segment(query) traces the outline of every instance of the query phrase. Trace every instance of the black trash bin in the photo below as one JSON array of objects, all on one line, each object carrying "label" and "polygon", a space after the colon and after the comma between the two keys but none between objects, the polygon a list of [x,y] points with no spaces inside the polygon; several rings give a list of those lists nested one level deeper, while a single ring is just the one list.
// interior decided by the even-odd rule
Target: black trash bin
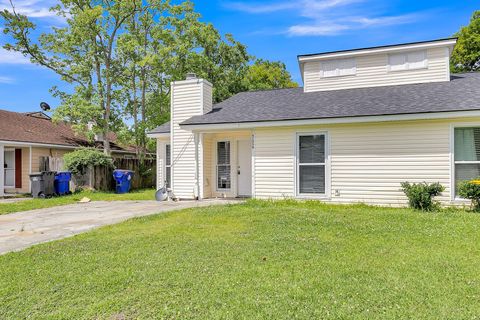
[{"label": "black trash bin", "polygon": [[30,174],[31,185],[32,189],[32,196],[35,198],[44,198],[53,196],[55,193],[54,184],[55,176],[55,172],[51,171],[45,171],[43,172]]}]

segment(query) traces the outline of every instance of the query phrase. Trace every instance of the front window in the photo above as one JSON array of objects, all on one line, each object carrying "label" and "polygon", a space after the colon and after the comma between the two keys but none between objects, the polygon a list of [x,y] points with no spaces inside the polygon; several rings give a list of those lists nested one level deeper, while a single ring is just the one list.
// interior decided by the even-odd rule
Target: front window
[{"label": "front window", "polygon": [[217,143],[217,189],[231,189],[231,176],[230,153],[230,141],[222,141]]},{"label": "front window", "polygon": [[165,162],[166,166],[165,175],[165,183],[167,188],[171,188],[171,149],[170,144],[166,144],[165,149],[166,158]]},{"label": "front window", "polygon": [[[455,188],[462,181],[475,179],[480,177],[480,127],[473,127],[469,128],[454,128],[454,151],[455,173]],[[457,195],[457,189],[455,194]]]},{"label": "front window", "polygon": [[315,194],[320,195],[326,193],[326,142],[326,138],[325,134],[317,134],[313,135],[298,135],[298,142],[297,167],[298,176],[297,180],[298,192],[300,194]]}]

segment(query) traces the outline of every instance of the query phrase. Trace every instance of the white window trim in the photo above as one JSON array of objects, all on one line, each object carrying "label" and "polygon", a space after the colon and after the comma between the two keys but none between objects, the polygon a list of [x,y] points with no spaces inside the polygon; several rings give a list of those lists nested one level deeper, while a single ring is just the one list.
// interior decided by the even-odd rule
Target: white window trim
[{"label": "white window trim", "polygon": [[455,181],[455,166],[458,162],[458,164],[480,164],[480,161],[455,161],[455,155],[454,157],[455,149],[455,128],[465,128],[480,127],[480,122],[466,122],[464,123],[456,123],[450,125],[450,146],[449,150],[450,162],[450,200],[453,202],[461,202],[468,201],[468,199],[461,198],[456,196],[455,188],[456,190]]},{"label": "white window trim", "polygon": [[16,187],[16,165],[16,153],[14,148],[4,148],[4,153],[9,152],[13,152],[14,159],[13,164],[13,168],[6,169],[2,168],[4,171],[4,177],[6,177],[6,170],[13,171],[14,177],[14,182],[13,186],[5,185],[4,184],[4,188],[9,189],[15,189]]},{"label": "white window trim", "polygon": [[[223,140],[216,140],[215,143],[215,190],[218,192],[231,192],[232,190],[233,181],[232,166],[232,158],[233,154],[232,153],[232,141],[227,139]],[[220,143],[221,142],[229,142],[230,146],[230,164],[229,162],[230,170],[230,188],[218,188],[218,143]]]},{"label": "white window trim", "polygon": [[[164,146],[163,150],[165,157],[164,155],[165,162],[163,178],[163,185],[166,186],[167,176],[167,168],[170,168],[170,185],[168,188],[168,189],[172,189],[172,165],[172,148],[170,143],[165,143]],[[171,147],[170,148],[170,165],[167,165],[167,146]]]},{"label": "white window trim", "polygon": [[[399,52],[395,53],[391,53],[387,55],[387,71],[393,73],[409,71],[416,70],[428,69],[429,62],[428,60],[427,51],[425,50],[415,50],[417,51]],[[397,70],[392,70],[390,60],[392,55],[396,55],[403,54],[407,56],[408,58],[408,53],[412,53],[415,52],[422,52],[424,56],[423,65],[424,66],[418,67],[410,67],[407,57],[405,60],[405,69]]]},{"label": "white window trim", "polygon": [[[303,199],[318,199],[327,200],[331,199],[331,167],[330,160],[330,136],[328,131],[299,131],[295,132],[294,161],[294,169],[295,189],[294,191],[295,197]],[[325,193],[323,194],[300,193],[299,182],[299,137],[304,136],[310,136],[312,135],[325,135]]]},{"label": "white window trim", "polygon": [[[327,60],[320,62],[320,77],[323,78],[330,78],[345,77],[349,77],[356,76],[357,72],[357,63],[356,58],[341,58],[339,59],[335,59]],[[354,69],[353,73],[351,74],[340,75],[340,73],[339,62],[343,60],[353,60],[354,64],[353,70]],[[323,64],[325,64],[326,63],[334,63],[336,64],[336,68],[335,75],[327,76],[324,75]]]}]

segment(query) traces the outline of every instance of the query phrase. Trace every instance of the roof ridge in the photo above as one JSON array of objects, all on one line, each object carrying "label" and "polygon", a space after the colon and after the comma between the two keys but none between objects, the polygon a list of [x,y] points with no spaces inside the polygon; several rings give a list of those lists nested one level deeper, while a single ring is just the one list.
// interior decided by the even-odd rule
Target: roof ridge
[{"label": "roof ridge", "polygon": [[303,89],[302,85],[297,87],[281,88],[265,89],[261,89],[251,90],[239,92],[239,94],[242,93],[261,92],[266,92],[273,91],[286,90]]},{"label": "roof ridge", "polygon": [[400,43],[384,45],[375,46],[367,47],[362,47],[350,49],[339,50],[319,52],[315,53],[301,54],[297,55],[297,58],[304,57],[320,55],[332,54],[346,52],[352,52],[364,50],[377,49],[403,46],[419,44],[426,43],[431,43],[452,40],[458,40],[458,37],[446,37],[448,38],[443,38],[431,40],[419,41],[410,42],[404,43]]}]

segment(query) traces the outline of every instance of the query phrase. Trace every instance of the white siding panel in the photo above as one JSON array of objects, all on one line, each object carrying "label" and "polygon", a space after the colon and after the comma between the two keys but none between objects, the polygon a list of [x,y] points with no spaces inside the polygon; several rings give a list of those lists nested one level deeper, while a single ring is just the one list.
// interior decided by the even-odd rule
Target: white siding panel
[{"label": "white siding panel", "polygon": [[[179,124],[191,117],[196,115],[200,115],[204,113],[204,108],[211,111],[211,102],[204,107],[205,102],[211,100],[211,84],[200,80],[196,81],[189,80],[172,83],[172,110],[171,114],[172,160],[172,188],[175,196],[179,198],[189,199],[196,198],[198,191],[196,183],[196,154],[194,134],[192,132],[182,129]],[[199,177],[203,183],[203,154],[201,142],[199,143]],[[199,191],[203,192],[203,186],[201,186]]]},{"label": "white siding panel", "polygon": [[[399,184],[404,181],[419,182],[439,182],[447,188],[437,199],[445,203],[450,203],[450,133],[451,123],[476,121],[480,123],[480,119],[460,119],[454,120],[409,121],[399,122],[332,125],[327,126],[291,127],[268,129],[256,129],[255,185],[256,197],[263,198],[295,197],[295,137],[297,132],[328,132],[330,143],[331,193],[326,201],[343,203],[362,202],[373,204],[405,205],[407,200]],[[337,189],[340,195],[334,196]]]},{"label": "white siding panel", "polygon": [[306,92],[356,88],[406,84],[447,81],[449,72],[448,57],[448,49],[440,47],[427,50],[427,56],[428,64],[427,68],[422,69],[399,71],[388,71],[388,54],[381,54],[369,55],[356,57],[356,75],[325,78],[321,77],[320,66],[320,62],[316,61],[308,62],[304,63],[304,87]]},{"label": "white siding panel", "polygon": [[278,130],[257,130],[255,137],[255,175],[254,180],[256,197],[265,198],[291,197],[294,196],[294,162],[295,138],[293,129]]}]

